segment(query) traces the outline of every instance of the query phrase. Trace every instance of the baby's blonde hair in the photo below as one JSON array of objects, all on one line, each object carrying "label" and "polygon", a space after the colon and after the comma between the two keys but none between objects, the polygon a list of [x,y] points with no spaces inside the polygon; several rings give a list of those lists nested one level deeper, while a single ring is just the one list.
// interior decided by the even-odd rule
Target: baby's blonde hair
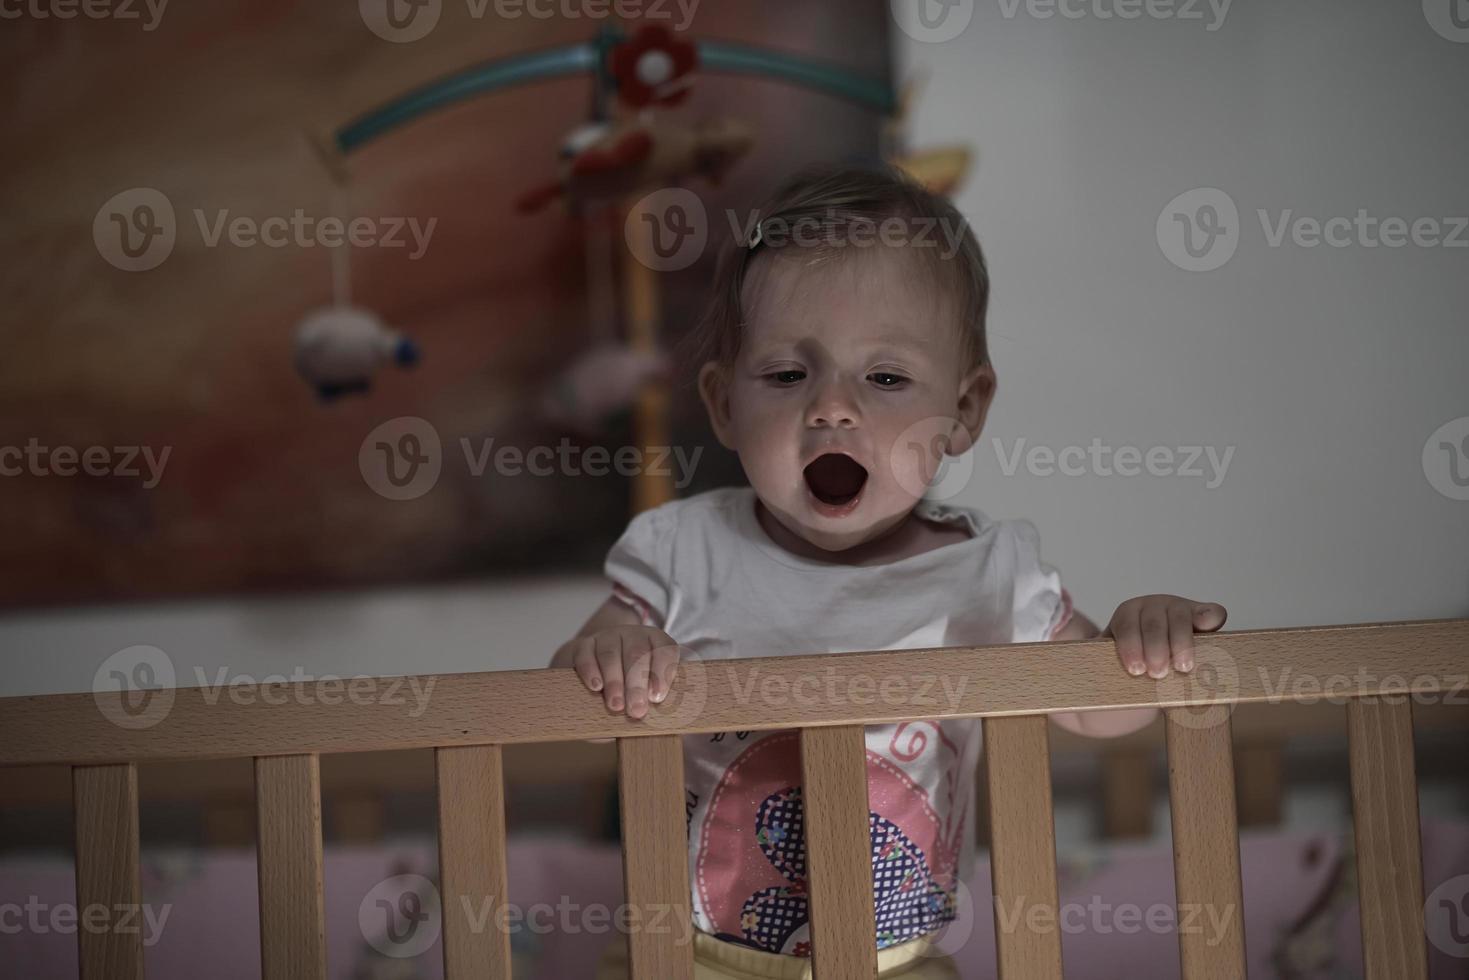
[{"label": "baby's blonde hair", "polygon": [[[872,169],[825,165],[803,170],[785,182],[757,212],[760,232],[752,231],[751,240],[727,242],[719,258],[710,305],[686,341],[691,350],[688,375],[696,374],[700,365],[712,359],[727,371],[739,353],[745,317],[743,292],[750,269],[787,249],[802,249],[801,255],[817,262],[852,252],[858,226],[864,226],[863,238],[893,219],[906,223],[918,243],[925,227],[931,248],[908,243],[957,311],[961,360],[965,372],[988,362],[986,323],[990,284],[982,249],[965,219],[948,199],[927,189],[890,166]],[[957,247],[949,255],[945,237],[957,235]],[[817,230],[815,243],[804,231]],[[801,242],[790,231],[802,228]]]}]

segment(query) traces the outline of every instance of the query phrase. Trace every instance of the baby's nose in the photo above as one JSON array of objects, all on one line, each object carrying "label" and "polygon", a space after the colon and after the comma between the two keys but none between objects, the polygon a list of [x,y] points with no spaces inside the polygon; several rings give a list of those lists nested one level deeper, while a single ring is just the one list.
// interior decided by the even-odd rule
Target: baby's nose
[{"label": "baby's nose", "polygon": [[813,401],[807,412],[807,425],[814,427],[822,426],[849,427],[856,425],[858,414],[855,406],[850,400],[838,395],[829,395]]},{"label": "baby's nose", "polygon": [[850,413],[844,413],[839,411],[815,412],[808,418],[808,424],[812,427],[825,427],[850,428],[856,426],[856,418]]}]

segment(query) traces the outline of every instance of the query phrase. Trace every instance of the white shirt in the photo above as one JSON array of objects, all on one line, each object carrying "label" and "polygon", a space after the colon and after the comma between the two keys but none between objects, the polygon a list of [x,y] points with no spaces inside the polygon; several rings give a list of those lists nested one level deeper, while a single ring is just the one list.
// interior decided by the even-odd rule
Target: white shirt
[{"label": "white shirt", "polygon": [[[882,565],[854,566],[809,560],[780,548],[758,524],[751,487],[720,488],[637,514],[609,553],[604,567],[617,596],[701,660],[999,644],[1047,640],[1071,618],[1070,601],[1055,570],[1040,561],[1038,532],[1027,520],[991,520],[978,510],[921,500],[917,516],[967,527],[972,537]],[[784,730],[684,736],[692,905],[696,927],[721,938],[771,952],[810,956],[798,734]],[[978,718],[867,726],[866,737],[878,948],[933,932],[954,916],[957,881],[967,879],[974,865],[974,836],[969,819],[982,732]]]}]

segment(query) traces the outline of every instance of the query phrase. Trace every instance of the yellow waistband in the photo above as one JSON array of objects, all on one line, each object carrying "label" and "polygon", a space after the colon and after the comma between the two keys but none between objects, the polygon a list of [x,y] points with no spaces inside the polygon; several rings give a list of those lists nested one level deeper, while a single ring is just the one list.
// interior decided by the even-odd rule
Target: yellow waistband
[{"label": "yellow waistband", "polygon": [[[696,960],[722,971],[775,980],[811,980],[813,967],[811,958],[771,953],[720,940],[709,934],[694,930],[694,954]],[[927,956],[939,955],[930,937],[922,937],[876,951],[879,976],[895,972]]]}]

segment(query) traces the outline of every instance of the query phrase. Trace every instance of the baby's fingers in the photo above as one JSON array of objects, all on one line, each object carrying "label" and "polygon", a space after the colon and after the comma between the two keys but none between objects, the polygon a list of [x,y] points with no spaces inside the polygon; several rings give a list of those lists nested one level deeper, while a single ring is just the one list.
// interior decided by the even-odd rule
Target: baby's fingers
[{"label": "baby's fingers", "polygon": [[649,678],[652,653],[648,643],[643,637],[624,640],[623,664],[627,715],[630,719],[639,719],[647,714]]},{"label": "baby's fingers", "polygon": [[604,682],[596,657],[594,637],[588,636],[575,639],[572,665],[579,678],[588,689],[594,692],[602,690]]},{"label": "baby's fingers", "polygon": [[1186,672],[1192,669],[1194,664],[1193,639],[1193,606],[1186,602],[1173,602],[1168,607],[1167,615],[1172,664],[1180,671]]},{"label": "baby's fingers", "polygon": [[1118,658],[1129,674],[1136,676],[1143,674],[1146,670],[1140,622],[1136,612],[1124,608],[1119,609],[1111,624],[1110,630],[1116,641]]},{"label": "baby's fingers", "polygon": [[616,633],[600,633],[595,638],[595,658],[603,680],[603,696],[606,707],[611,711],[619,712],[623,709],[624,678],[621,636]]},{"label": "baby's fingers", "polygon": [[1193,606],[1193,623],[1196,630],[1203,632],[1212,632],[1223,626],[1227,618],[1227,610],[1223,606],[1216,603],[1198,603]]},{"label": "baby's fingers", "polygon": [[653,648],[650,672],[649,694],[653,703],[660,703],[665,700],[671,690],[680,658],[680,649],[671,639],[666,637]]},{"label": "baby's fingers", "polygon": [[1144,605],[1139,614],[1144,654],[1150,676],[1156,679],[1167,676],[1171,657],[1171,643],[1168,607],[1154,604]]}]

